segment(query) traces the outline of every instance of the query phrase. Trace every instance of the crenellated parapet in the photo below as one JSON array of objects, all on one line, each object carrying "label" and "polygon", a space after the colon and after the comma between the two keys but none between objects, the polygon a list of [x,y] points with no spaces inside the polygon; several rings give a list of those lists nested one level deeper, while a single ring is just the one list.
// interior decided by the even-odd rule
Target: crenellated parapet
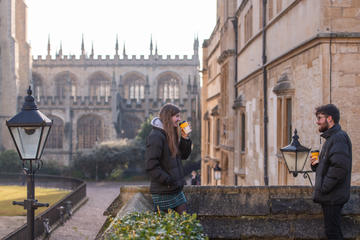
[{"label": "crenellated parapet", "polygon": [[[111,108],[111,103],[112,99],[111,96],[107,97],[103,96],[99,97],[95,96],[70,96],[68,100],[66,97],[52,96],[42,96],[38,99],[36,99],[36,103],[40,108],[45,107],[58,107],[62,108],[71,107],[77,108],[86,107],[86,108],[93,107],[102,107]],[[127,99],[121,98],[117,104],[121,104],[121,108],[124,110],[142,110],[147,109],[158,110],[162,106],[167,103],[172,103],[182,108],[186,108],[192,99],[182,99],[157,99],[149,98],[148,100],[144,99]],[[18,105],[21,106],[23,105],[24,97],[19,95],[18,100]]]},{"label": "crenellated parapet", "polygon": [[126,55],[122,56],[116,55],[110,57],[110,55],[106,55],[104,59],[102,55],[98,55],[96,59],[92,55],[88,56],[84,56],[82,55],[78,57],[74,55],[64,56],[58,55],[54,58],[48,55],[44,58],[40,55],[35,58],[33,57],[33,67],[46,66],[79,66],[83,67],[96,66],[158,66],[191,66],[198,65],[199,61],[198,56],[194,55],[190,57],[186,55],[181,56],[177,55],[173,56],[169,55],[165,56],[159,55],[150,55],[146,57],[143,55],[132,55],[130,58]]},{"label": "crenellated parapet", "polygon": [[165,99],[167,100],[161,99],[157,99],[149,98],[148,101],[148,106],[145,99],[139,99],[141,100],[135,99],[121,99],[120,101],[122,110],[131,109],[144,109],[148,108],[154,110],[160,109],[160,107],[167,103],[172,103],[180,107],[181,108],[187,107],[189,100],[190,99]]},{"label": "crenellated parapet", "polygon": [[[72,107],[81,106],[88,107],[92,106],[101,107],[108,107],[108,109],[111,105],[111,96],[106,97],[104,96],[96,97],[98,96],[70,96],[68,100],[66,97],[54,96],[42,96],[38,99],[36,99],[36,103],[40,108],[43,107],[65,107],[69,106]],[[24,97],[20,96],[18,98],[18,104],[22,105],[23,101],[24,101]]]}]

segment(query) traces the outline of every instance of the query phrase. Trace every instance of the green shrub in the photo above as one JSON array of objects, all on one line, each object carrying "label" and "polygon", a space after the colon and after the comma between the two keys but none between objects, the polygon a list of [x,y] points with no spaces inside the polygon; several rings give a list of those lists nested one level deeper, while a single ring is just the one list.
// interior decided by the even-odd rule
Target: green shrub
[{"label": "green shrub", "polygon": [[196,214],[191,215],[186,213],[180,215],[176,212],[172,211],[168,213],[151,212],[140,213],[136,212],[131,213],[116,221],[113,226],[114,232],[107,236],[106,240],[129,239],[168,239],[192,239],[197,240],[209,238],[203,233],[203,228],[199,221],[196,218]]},{"label": "green shrub", "polygon": [[154,117],[151,114],[141,125],[139,131],[138,129],[137,137],[136,135],[135,139],[140,141],[144,144],[145,144],[147,136],[149,135],[152,129],[152,127],[151,122]]},{"label": "green shrub", "polygon": [[13,150],[7,150],[0,153],[0,172],[13,173],[18,173],[22,172],[22,160],[20,160],[20,158],[17,152]]},{"label": "green shrub", "polygon": [[71,168],[71,175],[81,178],[86,179],[111,180],[115,180],[122,179],[124,174],[130,171],[136,171],[144,173],[144,162],[145,146],[138,141],[123,139],[121,140],[108,142],[104,142],[89,152],[79,152],[74,158]]}]

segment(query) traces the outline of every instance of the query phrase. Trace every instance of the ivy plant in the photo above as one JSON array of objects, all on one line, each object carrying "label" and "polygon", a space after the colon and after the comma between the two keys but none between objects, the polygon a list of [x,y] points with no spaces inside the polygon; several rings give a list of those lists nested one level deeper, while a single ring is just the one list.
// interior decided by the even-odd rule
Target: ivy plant
[{"label": "ivy plant", "polygon": [[208,237],[204,234],[202,226],[197,218],[196,214],[191,215],[186,213],[182,214],[181,215],[174,211],[167,213],[159,212],[134,212],[126,215],[122,218],[114,221],[112,234],[107,235],[106,240],[131,239],[137,240],[140,239],[157,240],[164,239],[188,239],[199,240],[208,239]]}]

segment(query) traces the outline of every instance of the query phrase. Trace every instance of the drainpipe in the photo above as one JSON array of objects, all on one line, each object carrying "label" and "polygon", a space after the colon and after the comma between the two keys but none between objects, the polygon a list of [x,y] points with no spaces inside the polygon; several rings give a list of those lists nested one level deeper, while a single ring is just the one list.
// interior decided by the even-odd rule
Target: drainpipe
[{"label": "drainpipe", "polygon": [[262,51],[263,77],[263,81],[264,111],[264,120],[263,118],[264,124],[264,182],[265,186],[269,186],[268,173],[268,113],[267,104],[268,106],[267,99],[267,70],[265,65],[267,61],[266,50],[266,10],[267,0],[263,0],[263,19],[262,40],[263,46]]},{"label": "drainpipe", "polygon": [[[238,52],[238,29],[237,24],[238,26],[238,20],[236,15],[235,17],[232,21],[233,26],[234,30],[235,38],[235,74],[234,78],[235,83],[234,83],[236,86],[238,75],[238,60],[237,56]],[[237,90],[236,87],[234,88],[235,92],[234,99],[236,100],[238,96]]]}]

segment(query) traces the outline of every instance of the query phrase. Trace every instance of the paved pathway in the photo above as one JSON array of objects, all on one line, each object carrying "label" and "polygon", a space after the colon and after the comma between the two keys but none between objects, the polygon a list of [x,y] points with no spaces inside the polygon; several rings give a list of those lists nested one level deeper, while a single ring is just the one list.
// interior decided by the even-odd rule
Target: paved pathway
[{"label": "paved pathway", "polygon": [[[102,226],[107,217],[102,214],[110,204],[118,195],[120,190],[120,186],[127,183],[109,182],[99,182],[97,183],[87,183],[87,196],[89,199],[86,204],[79,209],[73,215],[64,225],[56,229],[50,236],[50,240],[93,240]],[[138,183],[141,184],[147,184],[145,183]]]},{"label": "paved pathway", "polygon": [[[139,184],[146,185],[146,182],[140,183],[100,182],[94,183],[87,183],[87,193],[88,201],[75,212],[72,217],[61,226],[54,230],[50,236],[50,240],[93,240],[102,226],[106,219],[106,216],[103,216],[103,213],[110,204],[119,194],[121,185],[132,184],[130,185]],[[23,225],[26,221],[26,216],[22,217],[0,217],[0,239],[19,227]]]}]

